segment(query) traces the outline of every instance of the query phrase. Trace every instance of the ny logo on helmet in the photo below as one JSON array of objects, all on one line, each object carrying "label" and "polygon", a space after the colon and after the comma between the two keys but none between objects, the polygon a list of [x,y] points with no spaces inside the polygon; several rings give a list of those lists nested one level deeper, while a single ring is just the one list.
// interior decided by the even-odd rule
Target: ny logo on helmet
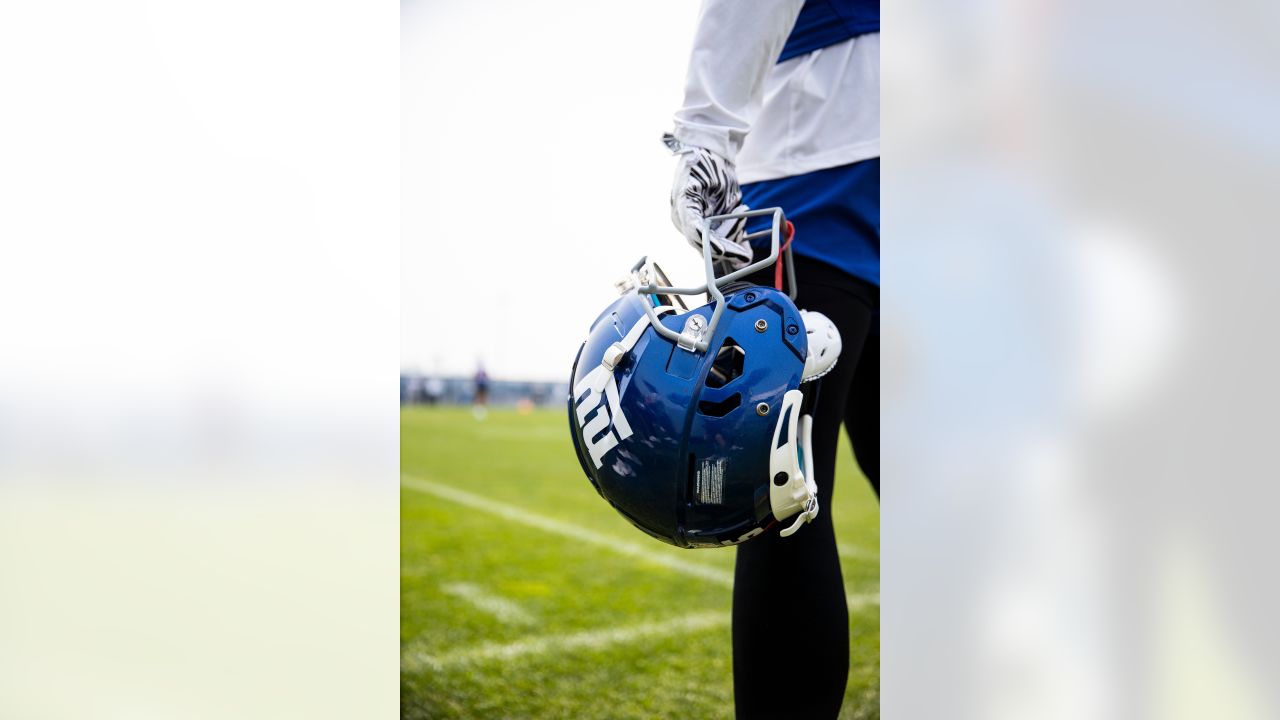
[{"label": "ny logo on helmet", "polygon": [[[631,427],[621,410],[618,389],[611,369],[601,366],[596,368],[576,385],[573,392],[577,421],[582,433],[582,439],[597,470],[602,466],[604,456],[617,445],[619,441],[627,439],[632,433]],[[586,418],[594,412],[594,416],[588,423]]]}]

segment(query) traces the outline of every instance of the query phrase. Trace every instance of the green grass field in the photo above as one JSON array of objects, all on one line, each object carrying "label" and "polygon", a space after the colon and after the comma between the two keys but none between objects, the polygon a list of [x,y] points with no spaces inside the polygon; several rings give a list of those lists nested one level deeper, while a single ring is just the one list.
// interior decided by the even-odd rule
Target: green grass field
[{"label": "green grass field", "polygon": [[[401,414],[401,709],[406,718],[726,718],[732,716],[730,619],[733,549],[682,550],[664,545],[630,526],[594,492],[575,459],[564,412],[495,410],[479,423],[466,408],[411,408]],[[851,670],[841,718],[871,718],[879,716],[879,518],[876,500],[844,447],[840,457],[833,512],[850,603]]]}]

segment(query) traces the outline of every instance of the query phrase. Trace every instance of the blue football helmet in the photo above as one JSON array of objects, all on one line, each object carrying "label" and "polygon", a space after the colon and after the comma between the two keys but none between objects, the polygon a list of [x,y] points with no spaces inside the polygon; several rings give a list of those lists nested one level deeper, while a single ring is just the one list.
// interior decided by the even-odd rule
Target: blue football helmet
[{"label": "blue football helmet", "polygon": [[[591,484],[621,515],[649,535],[682,548],[717,547],[742,543],[794,518],[781,534],[790,535],[819,513],[810,446],[811,419],[801,383],[828,372],[839,352],[838,332],[824,316],[799,311],[794,303],[794,269],[786,248],[791,294],[739,280],[778,261],[783,212],[776,208],[718,216],[707,221],[771,214],[773,227],[747,237],[771,235],[771,251],[768,258],[716,278],[709,241],[702,244],[708,284],[695,288],[672,288],[657,266],[642,258],[623,285],[623,293],[596,319],[574,362],[568,406],[570,428],[579,460]],[[709,294],[709,303],[687,311],[679,296]],[[822,357],[811,357],[809,340],[815,329],[819,332]]]}]

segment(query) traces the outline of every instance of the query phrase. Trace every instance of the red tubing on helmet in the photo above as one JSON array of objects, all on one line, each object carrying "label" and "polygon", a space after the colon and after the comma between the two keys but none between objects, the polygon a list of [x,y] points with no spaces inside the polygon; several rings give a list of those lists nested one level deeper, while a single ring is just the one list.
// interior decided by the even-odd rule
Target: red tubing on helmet
[{"label": "red tubing on helmet", "polygon": [[785,223],[785,239],[779,249],[779,253],[777,263],[775,267],[775,289],[782,291],[784,252],[789,246],[793,238],[795,232],[794,227],[791,221],[787,220]]}]

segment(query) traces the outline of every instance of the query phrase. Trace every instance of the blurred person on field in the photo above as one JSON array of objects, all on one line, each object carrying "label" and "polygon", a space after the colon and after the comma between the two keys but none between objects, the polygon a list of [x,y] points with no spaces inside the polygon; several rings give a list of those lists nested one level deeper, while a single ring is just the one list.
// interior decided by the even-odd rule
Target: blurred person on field
[{"label": "blurred person on field", "polygon": [[487,415],[487,408],[490,386],[490,379],[482,363],[479,363],[474,378],[474,390],[472,407],[473,415],[477,420],[484,420]]},{"label": "blurred person on field", "polygon": [[427,405],[435,405],[442,401],[445,391],[445,384],[443,380],[437,376],[432,376],[427,379],[424,386],[426,397]]},{"label": "blurred person on field", "polygon": [[[849,658],[848,611],[830,510],[840,425],[849,434],[856,461],[879,495],[879,0],[703,0],[688,70],[683,103],[664,142],[679,157],[670,199],[674,224],[700,253],[705,218],[742,209],[780,206],[794,226],[798,307],[827,315],[839,329],[844,347],[836,367],[824,378],[814,414],[813,447],[821,513],[803,532],[787,538],[771,534],[738,546],[733,601],[733,668],[737,718],[835,718],[839,713],[847,681]],[[713,255],[722,273],[767,256],[769,248],[745,243],[743,234],[766,228],[767,217],[716,222],[710,226]],[[770,632],[793,619],[796,612],[809,618],[809,631],[800,639]],[[758,284],[773,285],[772,270],[750,278]]]}]

